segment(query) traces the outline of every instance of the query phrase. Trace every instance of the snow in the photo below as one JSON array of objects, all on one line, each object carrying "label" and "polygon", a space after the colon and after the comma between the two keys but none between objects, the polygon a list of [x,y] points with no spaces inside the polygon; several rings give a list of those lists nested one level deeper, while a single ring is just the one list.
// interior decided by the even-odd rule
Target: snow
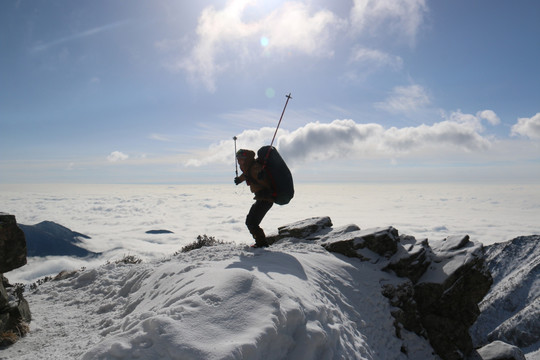
[{"label": "snow", "polygon": [[494,339],[499,339],[517,345],[526,353],[527,359],[540,359],[540,341],[538,341],[540,329],[540,281],[538,276],[540,268],[540,236],[523,236],[504,243],[494,244],[486,247],[485,251],[489,269],[493,277],[494,282],[490,290],[479,305],[481,313],[477,321],[471,328],[470,333],[476,346],[480,346]]},{"label": "snow", "polygon": [[[435,258],[434,260],[422,277],[419,282],[430,283],[436,283],[441,284],[462,266],[468,262],[473,258],[480,255],[483,246],[479,244],[469,243],[460,250],[455,250],[457,245],[463,243],[464,240],[470,238],[467,236],[454,236],[444,240],[429,242],[435,254]],[[452,256],[444,255],[453,249]]]},{"label": "snow", "polygon": [[94,269],[79,271],[62,280],[47,282],[26,295],[33,313],[30,333],[14,345],[0,352],[0,359],[185,359],[406,359],[400,348],[407,347],[412,358],[433,358],[431,346],[423,339],[403,330],[405,341],[396,337],[388,300],[381,293],[381,282],[392,280],[375,265],[329,253],[315,242],[289,242],[285,240],[267,249],[252,249],[243,245],[225,244],[195,250],[158,261],[136,264],[110,263]]},{"label": "snow", "polygon": [[[401,329],[402,340],[396,337],[388,300],[381,295],[381,285],[396,280],[373,264],[330,254],[316,243],[283,242],[266,249],[251,250],[244,246],[251,241],[243,222],[252,202],[249,190],[229,185],[170,185],[156,186],[128,185],[0,185],[1,210],[16,215],[18,222],[24,224],[52,221],[91,237],[82,242],[88,250],[104,253],[101,258],[79,259],[67,257],[30,258],[28,265],[4,275],[12,282],[27,282],[65,270],[87,268],[62,280],[45,283],[34,293],[28,290],[25,294],[33,315],[29,334],[13,346],[0,351],[0,359],[112,359],[130,358],[153,359],[225,358],[264,359],[280,358],[303,359],[403,359],[402,347],[408,350],[411,358],[434,359],[430,345],[414,334]],[[523,234],[539,234],[540,185],[392,184],[298,184],[293,202],[285,207],[273,207],[261,225],[269,233],[283,225],[312,216],[329,216],[334,223],[333,240],[349,237],[351,232],[361,229],[392,226],[419,239],[428,238],[432,247],[444,238],[450,239],[438,251],[460,239],[451,235],[468,233],[472,240],[486,245],[508,240]],[[206,234],[231,243],[175,256],[170,255],[195,240],[199,234]],[[458,257],[453,261],[435,264],[431,276],[441,279],[467,258]],[[500,308],[489,314],[490,305],[500,299],[497,292],[487,296],[482,309],[499,323],[510,317]],[[509,282],[500,283],[519,295],[519,280],[524,274],[508,273]],[[126,255],[137,255],[145,261],[141,264],[131,265],[113,263]],[[527,359],[540,359],[540,350],[536,347],[528,349]],[[531,281],[528,295],[538,297],[539,284]],[[162,228],[173,233],[149,234],[145,232]],[[413,251],[421,249],[420,242],[410,245]]]}]

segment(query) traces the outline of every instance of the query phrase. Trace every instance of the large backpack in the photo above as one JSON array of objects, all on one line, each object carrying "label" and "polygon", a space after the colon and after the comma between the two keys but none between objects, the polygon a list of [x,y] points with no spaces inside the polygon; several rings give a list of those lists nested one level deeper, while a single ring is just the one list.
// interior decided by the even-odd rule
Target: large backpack
[{"label": "large backpack", "polygon": [[262,162],[266,172],[270,180],[272,187],[274,202],[280,205],[288,204],[294,195],[294,188],[292,175],[284,160],[283,159],[275,148],[270,146],[263,146],[258,150],[257,155],[258,159]]}]

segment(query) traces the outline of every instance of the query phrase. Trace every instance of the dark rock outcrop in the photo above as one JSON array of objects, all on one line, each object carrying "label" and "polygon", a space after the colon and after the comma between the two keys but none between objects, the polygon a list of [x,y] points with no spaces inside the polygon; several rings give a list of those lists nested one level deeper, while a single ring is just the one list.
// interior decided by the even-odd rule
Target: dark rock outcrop
[{"label": "dark rock outcrop", "polygon": [[480,313],[477,305],[488,291],[493,280],[484,263],[483,254],[483,247],[470,241],[469,236],[453,236],[431,244],[426,240],[418,241],[412,236],[399,235],[398,230],[392,227],[361,230],[353,224],[341,229],[333,230],[330,219],[326,217],[309,219],[282,227],[278,230],[280,238],[319,240],[324,248],[330,251],[369,262],[396,276],[395,280],[382,284],[382,291],[394,308],[392,314],[396,320],[396,333],[399,337],[402,327],[428,339],[436,353],[443,359],[463,359],[474,350],[468,330]]},{"label": "dark rock outcrop", "polygon": [[0,213],[0,348],[6,346],[11,345],[28,332],[28,324],[32,320],[28,303],[24,298],[22,287],[13,287],[3,275],[3,273],[13,270],[26,264],[26,241],[23,231],[18,227],[15,216],[3,213]]},{"label": "dark rock outcrop", "polygon": [[12,215],[0,212],[0,273],[5,273],[20,267],[27,263],[27,248],[25,235],[19,226],[18,226],[14,215]]}]

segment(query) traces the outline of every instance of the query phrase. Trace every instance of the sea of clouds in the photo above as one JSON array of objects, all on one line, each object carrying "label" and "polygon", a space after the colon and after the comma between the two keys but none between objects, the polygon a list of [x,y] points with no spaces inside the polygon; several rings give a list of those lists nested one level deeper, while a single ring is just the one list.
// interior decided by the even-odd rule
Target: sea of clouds
[{"label": "sea of clouds", "polygon": [[[83,244],[89,250],[102,253],[100,257],[92,259],[80,259],[64,257],[30,258],[29,265],[6,274],[11,282],[29,282],[46,275],[55,274],[62,270],[96,266],[131,254],[146,260],[165,258],[196,240],[197,236],[205,234],[227,242],[248,243],[253,242],[244,224],[245,217],[253,201],[248,188],[244,185],[224,184],[202,184],[198,185],[0,185],[0,211],[15,215],[19,224],[31,225],[44,221],[53,221],[77,232],[90,236]],[[540,234],[540,225],[537,220],[540,212],[540,185],[466,184],[362,184],[342,183],[310,184],[296,184],[296,195],[287,206],[274,206],[263,221],[262,226],[268,234],[275,232],[279,226],[314,216],[330,216],[335,227],[353,223],[363,228],[394,226],[400,233],[411,235],[418,239],[441,239],[449,235],[469,234],[472,240],[488,244],[505,241],[521,235]],[[170,230],[172,234],[146,234],[150,230]]]}]

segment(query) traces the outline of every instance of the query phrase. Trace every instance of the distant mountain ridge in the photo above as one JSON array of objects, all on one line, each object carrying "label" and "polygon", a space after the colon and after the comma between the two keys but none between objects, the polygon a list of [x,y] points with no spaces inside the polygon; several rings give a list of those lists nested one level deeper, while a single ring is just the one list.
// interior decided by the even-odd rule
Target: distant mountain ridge
[{"label": "distant mountain ridge", "polygon": [[27,245],[27,256],[31,257],[35,256],[39,257],[50,256],[72,256],[79,257],[96,256],[100,254],[89,251],[83,247],[81,239],[90,239],[89,236],[73,231],[63,226],[51,221],[44,221],[34,225],[30,225],[18,224],[25,234]]}]

